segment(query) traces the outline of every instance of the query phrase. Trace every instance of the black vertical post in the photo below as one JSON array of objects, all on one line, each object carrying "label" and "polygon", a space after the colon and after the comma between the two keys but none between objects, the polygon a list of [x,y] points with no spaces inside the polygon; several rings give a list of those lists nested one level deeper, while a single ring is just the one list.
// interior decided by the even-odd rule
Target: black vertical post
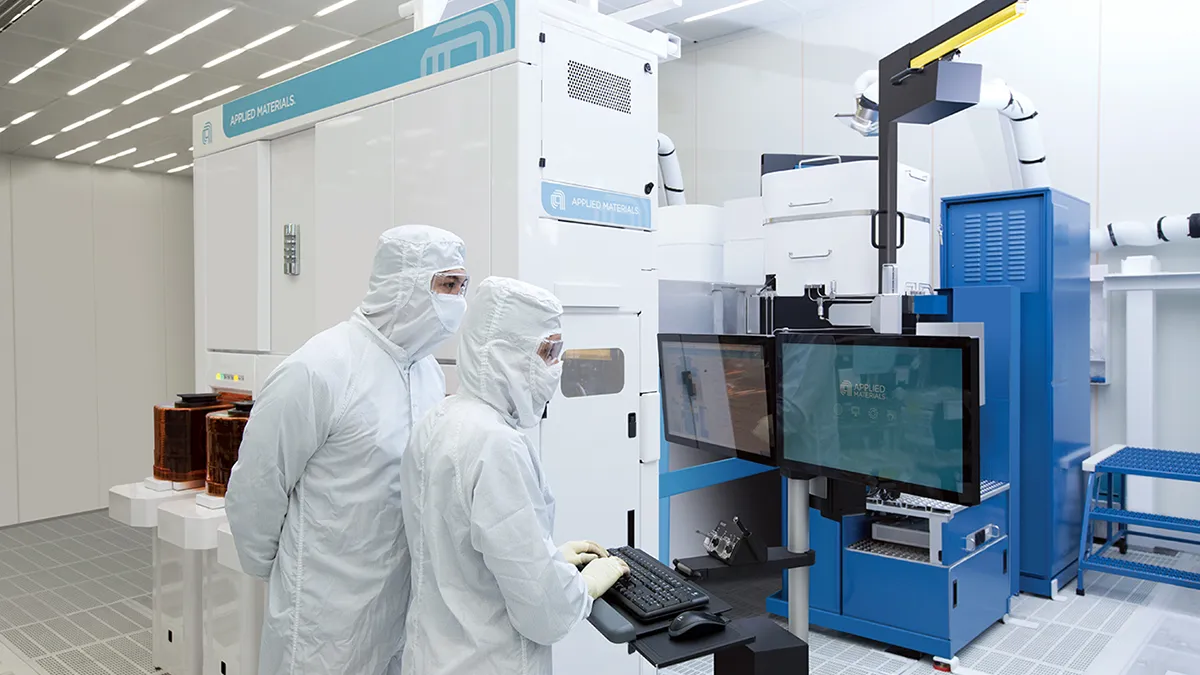
[{"label": "black vertical post", "polygon": [[[879,172],[878,235],[879,248],[878,255],[879,268],[878,273],[878,291],[883,292],[883,265],[896,263],[898,192],[898,123],[884,119],[881,113],[879,137]],[[881,99],[886,85],[881,83]]]}]

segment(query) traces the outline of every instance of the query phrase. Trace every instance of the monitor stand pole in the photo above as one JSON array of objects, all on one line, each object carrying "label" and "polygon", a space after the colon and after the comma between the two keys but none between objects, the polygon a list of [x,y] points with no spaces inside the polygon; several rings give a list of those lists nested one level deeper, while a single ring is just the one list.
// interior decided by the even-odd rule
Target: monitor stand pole
[{"label": "monitor stand pole", "polygon": [[[787,483],[788,517],[788,550],[793,553],[803,553],[809,551],[809,480],[804,478],[788,478]],[[809,566],[804,566],[788,570],[788,612],[789,632],[807,643],[809,638]]]}]

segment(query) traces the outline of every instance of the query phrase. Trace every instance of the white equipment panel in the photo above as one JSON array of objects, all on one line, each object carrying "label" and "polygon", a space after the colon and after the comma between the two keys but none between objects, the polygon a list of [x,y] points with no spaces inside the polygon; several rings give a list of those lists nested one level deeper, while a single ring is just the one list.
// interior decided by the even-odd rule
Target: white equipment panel
[{"label": "white equipment panel", "polygon": [[[776,274],[776,290],[780,295],[793,296],[804,295],[808,286],[825,285],[827,295],[874,295],[878,290],[878,252],[872,243],[872,221],[877,205],[878,165],[876,161],[856,161],[842,164],[815,166],[768,174],[762,178],[766,274]],[[904,219],[902,242],[897,252],[900,291],[910,284],[932,284],[932,253],[931,192],[928,174],[901,164],[899,184],[899,207]]]}]

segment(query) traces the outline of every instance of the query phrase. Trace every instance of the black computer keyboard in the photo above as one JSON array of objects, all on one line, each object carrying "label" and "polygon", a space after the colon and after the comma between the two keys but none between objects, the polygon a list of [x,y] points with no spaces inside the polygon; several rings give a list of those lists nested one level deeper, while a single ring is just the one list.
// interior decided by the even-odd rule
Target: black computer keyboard
[{"label": "black computer keyboard", "polygon": [[706,606],[710,599],[698,588],[684,580],[680,575],[642,551],[631,547],[608,548],[610,555],[623,559],[629,566],[631,573],[620,580],[604,595],[604,599],[625,609],[643,622],[674,616],[684,611]]}]

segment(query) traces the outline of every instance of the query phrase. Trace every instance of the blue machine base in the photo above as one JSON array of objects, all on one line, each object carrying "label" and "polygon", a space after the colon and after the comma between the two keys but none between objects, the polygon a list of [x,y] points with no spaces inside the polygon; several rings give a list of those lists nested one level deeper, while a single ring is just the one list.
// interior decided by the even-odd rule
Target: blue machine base
[{"label": "blue machine base", "polygon": [[1020,574],[1020,592],[1048,598],[1053,597],[1055,590],[1054,579],[1058,580],[1057,590],[1064,589],[1078,577],[1078,560],[1069,564],[1051,579],[1044,579]]},{"label": "blue machine base", "polygon": [[[848,617],[817,609],[809,609],[809,623],[824,628],[858,636],[879,642],[946,659],[953,658],[954,654],[950,640],[936,638],[900,629],[890,626]],[[784,617],[788,617],[788,602],[782,591],[766,599],[766,608],[769,613]]]}]

